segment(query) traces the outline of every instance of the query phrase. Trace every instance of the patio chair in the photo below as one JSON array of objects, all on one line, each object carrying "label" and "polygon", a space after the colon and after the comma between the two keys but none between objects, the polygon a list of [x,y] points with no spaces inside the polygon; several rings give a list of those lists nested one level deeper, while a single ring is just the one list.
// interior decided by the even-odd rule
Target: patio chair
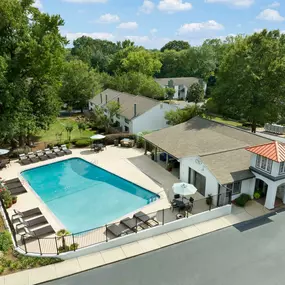
[{"label": "patio chair", "polygon": [[49,158],[55,158],[56,157],[55,153],[54,153],[48,148],[47,147],[44,151],[45,155]]},{"label": "patio chair", "polygon": [[134,217],[138,219],[144,223],[151,227],[158,226],[159,224],[159,223],[155,218],[155,216],[151,217],[143,212],[141,211],[140,211],[135,214],[134,213]]},{"label": "patio chair", "polygon": [[14,179],[5,180],[5,184],[13,183],[16,182],[20,182],[19,178],[12,178]]},{"label": "patio chair", "polygon": [[28,157],[33,163],[38,162],[40,161],[38,157],[36,157],[36,156],[33,152],[29,152],[28,155]]},{"label": "patio chair", "polygon": [[64,145],[61,145],[61,149],[64,153],[68,155],[68,154],[72,154],[72,151],[66,147],[65,143]]},{"label": "patio chair", "polygon": [[25,233],[22,235],[29,239],[36,238],[42,236],[44,236],[55,233],[54,229],[49,225],[35,230],[30,230],[29,228],[25,227],[24,228]]},{"label": "patio chair", "polygon": [[32,208],[34,209],[27,210],[22,212],[18,210],[14,209],[14,213],[16,213],[12,215],[12,221],[16,219],[19,219],[21,217],[23,219],[30,218],[35,216],[42,215],[42,213],[40,209],[38,208]]},{"label": "patio chair", "polygon": [[32,162],[31,161],[25,154],[19,154],[19,160],[22,165],[26,165]]},{"label": "patio chair", "polygon": [[20,222],[20,223],[16,225],[16,228],[17,232],[21,230],[25,227],[29,228],[36,227],[38,226],[47,224],[48,222],[44,216],[40,216],[40,217],[26,221],[21,218],[21,217],[19,218]]},{"label": "patio chair", "polygon": [[184,209],[186,204],[181,200],[173,199],[172,203],[171,201],[171,207],[173,212],[176,207],[177,209],[178,207],[179,211]]},{"label": "patio chair", "polygon": [[12,188],[17,188],[23,186],[21,182],[19,181],[17,182],[9,183],[5,182],[5,184],[9,190],[14,189]]},{"label": "patio chair", "polygon": [[44,154],[42,150],[38,150],[37,152],[36,150],[36,154],[38,158],[42,161],[44,161],[48,159],[48,157]]},{"label": "patio chair", "polygon": [[7,165],[4,161],[0,161],[0,169],[6,168],[7,166]]},{"label": "patio chair", "polygon": [[118,237],[129,234],[135,232],[131,230],[122,224],[116,225],[118,224],[113,224],[107,227],[107,231],[114,235],[116,237]]},{"label": "patio chair", "polygon": [[65,153],[61,150],[57,147],[59,146],[55,146],[54,148],[53,146],[53,152],[58,156],[64,156]]},{"label": "patio chair", "polygon": [[145,229],[140,225],[144,224],[144,222],[136,218],[128,218],[121,220],[120,223],[123,224],[133,231],[137,232],[139,227],[140,230]]},{"label": "patio chair", "polygon": [[17,195],[22,194],[27,192],[27,190],[22,186],[19,187],[10,189],[9,190],[9,186],[8,189],[12,195]]}]

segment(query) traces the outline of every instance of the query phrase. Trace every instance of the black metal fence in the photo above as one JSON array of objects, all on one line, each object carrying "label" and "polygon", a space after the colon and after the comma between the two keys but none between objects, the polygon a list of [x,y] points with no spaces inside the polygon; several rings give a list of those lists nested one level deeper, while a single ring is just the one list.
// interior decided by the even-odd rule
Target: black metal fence
[{"label": "black metal fence", "polygon": [[21,236],[17,242],[16,235],[13,224],[10,220],[6,209],[4,212],[11,228],[12,233],[18,247],[20,247],[25,253],[33,253],[43,255],[59,255],[63,252],[74,251],[94,245],[107,242],[118,237],[112,233],[112,227],[119,227],[122,231],[120,236],[135,234],[144,230],[149,229],[158,225],[162,226],[180,219],[190,218],[192,216],[203,212],[210,211],[214,209],[231,203],[231,194],[229,192],[197,200],[192,203],[188,203],[187,207],[178,209],[173,207],[160,210],[146,214],[150,218],[146,220],[145,214],[138,214],[131,219],[127,220],[122,220],[116,223],[106,225],[98,228],[92,229],[78,233],[74,233],[63,237],[54,237],[40,238],[36,237],[32,238],[27,236]]}]

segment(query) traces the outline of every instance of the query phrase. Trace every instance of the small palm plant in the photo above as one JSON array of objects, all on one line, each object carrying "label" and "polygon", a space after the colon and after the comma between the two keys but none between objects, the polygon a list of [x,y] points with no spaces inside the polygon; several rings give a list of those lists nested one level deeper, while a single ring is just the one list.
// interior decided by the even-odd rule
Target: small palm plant
[{"label": "small palm plant", "polygon": [[80,132],[81,136],[82,135],[82,131],[85,131],[87,127],[87,125],[83,122],[78,122],[78,128]]},{"label": "small palm plant", "polygon": [[59,247],[59,251],[62,252],[70,250],[68,249],[70,248],[66,245],[66,241],[65,237],[71,234],[70,233],[70,232],[65,229],[62,229],[57,232],[58,241],[59,240],[61,240],[62,244],[62,247]]},{"label": "small palm plant", "polygon": [[72,124],[68,124],[70,125],[66,125],[65,127],[67,134],[69,142],[71,141],[71,132],[72,132],[74,128]]}]

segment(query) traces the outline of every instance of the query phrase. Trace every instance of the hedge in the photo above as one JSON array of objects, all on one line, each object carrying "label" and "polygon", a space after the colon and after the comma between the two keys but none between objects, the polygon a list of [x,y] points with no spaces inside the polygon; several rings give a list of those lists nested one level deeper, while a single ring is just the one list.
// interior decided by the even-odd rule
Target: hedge
[{"label": "hedge", "polygon": [[75,146],[78,147],[85,147],[90,145],[91,143],[90,139],[80,139],[76,141],[75,142]]},{"label": "hedge", "polygon": [[116,139],[120,141],[120,140],[125,138],[134,139],[136,138],[136,135],[132,134],[124,133],[117,133],[115,134],[110,134],[106,135],[106,138],[104,140],[105,145],[112,145],[114,144],[114,140],[116,140]]}]

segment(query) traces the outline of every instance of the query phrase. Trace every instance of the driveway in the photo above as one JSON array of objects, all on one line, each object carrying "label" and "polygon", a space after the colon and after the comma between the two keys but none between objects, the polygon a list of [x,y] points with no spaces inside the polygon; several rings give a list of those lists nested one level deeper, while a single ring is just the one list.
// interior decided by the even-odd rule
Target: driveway
[{"label": "driveway", "polygon": [[278,285],[284,284],[285,246],[284,248],[285,225],[284,221],[285,213],[280,213],[268,218],[264,217],[253,220],[222,230],[215,232],[190,240],[133,258],[55,281],[46,283],[46,285],[87,285],[92,284],[105,285],[187,285],[191,284],[196,285],[241,285],[250,285],[254,284],[265,285],[271,284]]}]

